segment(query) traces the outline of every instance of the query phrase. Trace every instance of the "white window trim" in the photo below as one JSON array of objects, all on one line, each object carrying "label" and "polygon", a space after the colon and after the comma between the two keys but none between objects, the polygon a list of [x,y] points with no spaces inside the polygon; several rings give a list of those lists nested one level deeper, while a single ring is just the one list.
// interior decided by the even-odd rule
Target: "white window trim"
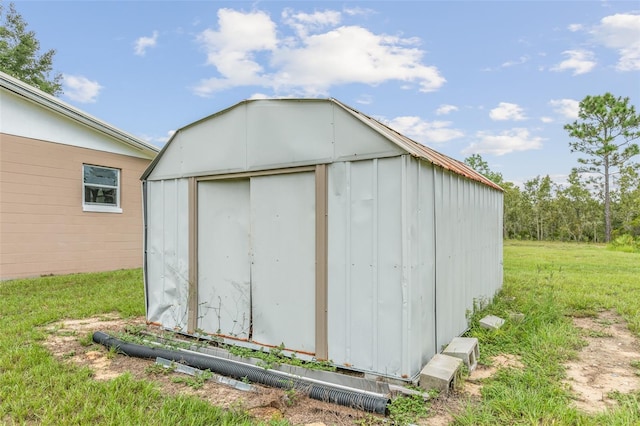
[{"label": "white window trim", "polygon": [[[121,190],[121,169],[93,164],[83,164],[81,169],[82,175],[81,174],[82,190],[82,203],[83,211],[88,212],[118,213],[122,213],[123,211],[120,204]],[[85,166],[116,170],[118,175],[118,183],[116,193],[116,205],[87,204],[85,201],[85,193],[84,170]],[[89,186],[96,186],[100,187],[101,185],[90,184]]]},{"label": "white window trim", "polygon": [[88,212],[94,212],[117,213],[121,213],[123,212],[122,208],[113,206],[91,205],[89,205],[83,204],[83,211]]}]

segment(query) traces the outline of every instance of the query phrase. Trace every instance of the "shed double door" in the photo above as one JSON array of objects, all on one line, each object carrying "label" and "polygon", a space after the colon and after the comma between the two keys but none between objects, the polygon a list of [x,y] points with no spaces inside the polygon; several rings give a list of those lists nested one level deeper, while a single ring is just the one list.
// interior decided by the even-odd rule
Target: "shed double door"
[{"label": "shed double door", "polygon": [[294,173],[198,182],[198,328],[206,332],[251,341],[261,345],[277,346],[283,343],[287,349],[315,354],[315,180],[313,172]]}]

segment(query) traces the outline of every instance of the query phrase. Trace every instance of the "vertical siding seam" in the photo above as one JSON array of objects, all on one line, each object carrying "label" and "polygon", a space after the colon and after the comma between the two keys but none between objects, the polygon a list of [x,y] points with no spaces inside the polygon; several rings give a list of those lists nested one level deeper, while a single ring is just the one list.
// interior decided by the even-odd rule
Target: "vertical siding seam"
[{"label": "vertical siding seam", "polygon": [[378,339],[379,331],[379,287],[378,264],[379,260],[378,239],[378,228],[380,225],[378,221],[379,198],[378,159],[373,159],[372,186],[372,194],[374,198],[372,205],[372,233],[372,271],[371,269],[373,294],[372,301],[372,323],[373,327],[372,340],[372,366],[374,371],[378,371],[379,355]]},{"label": "vertical siding seam", "polygon": [[197,201],[198,183],[194,177],[188,179],[187,197],[188,211],[187,221],[188,231],[188,252],[187,257],[188,261],[187,308],[187,332],[192,333],[198,328],[198,274],[197,270],[198,258],[197,233],[198,233],[198,214]]},{"label": "vertical siding seam", "polygon": [[409,233],[407,229],[408,222],[407,218],[408,214],[407,209],[407,163],[408,155],[403,155],[401,163],[401,233],[402,237],[401,270],[402,310],[401,369],[402,375],[407,373],[409,366],[410,347],[409,336],[411,325],[409,318],[410,305],[409,300],[410,294],[408,286],[407,269],[407,261],[410,250],[408,246]]},{"label": "vertical siding seam", "polygon": [[[244,136],[244,143],[245,147],[244,152],[244,170],[248,170],[249,168],[249,150],[248,145],[249,147],[248,140],[248,125],[245,125],[244,128],[245,132]],[[244,109],[245,119],[245,123],[248,123],[248,103],[245,103],[243,107]]]},{"label": "vertical siding seam", "polygon": [[143,222],[142,248],[143,254],[143,282],[144,286],[145,308],[145,315],[148,320],[149,316],[149,297],[148,268],[147,231],[148,227],[147,210],[147,205],[148,181],[142,181],[141,184],[142,193],[141,208],[142,206]]},{"label": "vertical siding seam", "polygon": [[[166,293],[166,268],[165,249],[165,245],[166,233],[164,230],[160,232],[161,238],[160,245],[159,249],[160,251],[159,255],[161,263],[160,263],[162,270],[161,279],[163,300]],[[165,225],[166,216],[165,193],[165,179],[161,181],[161,207],[162,205],[161,219],[162,229]]]},{"label": "vertical siding seam", "polygon": [[437,300],[438,278],[438,254],[437,233],[438,235],[437,217],[436,188],[436,166],[432,164],[432,172],[433,180],[432,184],[433,194],[433,252],[434,257],[433,262],[433,296],[434,316],[433,333],[435,353],[440,353],[437,343],[438,341],[438,305]]},{"label": "vertical siding seam", "polygon": [[345,346],[345,362],[351,363],[351,328],[352,328],[350,311],[351,305],[351,255],[351,205],[352,201],[351,196],[351,162],[345,162],[345,181],[346,185],[345,192],[345,197],[346,201],[345,206],[346,229],[345,236]]}]

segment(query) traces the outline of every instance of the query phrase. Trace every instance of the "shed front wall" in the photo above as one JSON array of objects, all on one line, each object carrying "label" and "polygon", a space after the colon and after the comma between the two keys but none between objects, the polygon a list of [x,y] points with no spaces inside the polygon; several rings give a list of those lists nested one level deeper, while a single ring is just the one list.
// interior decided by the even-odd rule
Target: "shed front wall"
[{"label": "shed front wall", "polygon": [[[142,208],[139,177],[151,160],[0,133],[0,280],[54,274],[101,271],[140,267],[142,263]],[[121,201],[122,213],[83,212],[82,197],[82,164],[90,164],[121,169]]]},{"label": "shed front wall", "polygon": [[315,172],[302,172],[198,182],[198,328],[208,333],[252,342],[257,345],[276,346],[283,344],[288,349],[315,355],[315,260]]},{"label": "shed front wall", "polygon": [[305,100],[264,100],[244,103],[179,130],[166,147],[147,179],[156,180],[273,169],[362,159],[381,158],[401,155],[403,151],[399,147],[353,117],[342,108],[326,101],[309,99]]},{"label": "shed front wall", "polygon": [[190,272],[189,262],[189,179],[172,179],[158,182],[149,181],[144,184],[145,202],[145,288],[147,320],[162,325],[167,328],[187,332]]}]

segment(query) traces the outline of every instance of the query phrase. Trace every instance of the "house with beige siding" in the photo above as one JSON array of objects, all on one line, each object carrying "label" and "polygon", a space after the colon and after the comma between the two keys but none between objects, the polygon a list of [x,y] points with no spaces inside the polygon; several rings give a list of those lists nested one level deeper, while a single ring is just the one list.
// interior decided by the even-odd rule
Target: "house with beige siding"
[{"label": "house with beige siding", "polygon": [[0,280],[55,274],[102,271],[140,267],[142,263],[142,196],[139,178],[159,149],[135,137],[75,108],[59,99],[30,86],[0,71]]}]

